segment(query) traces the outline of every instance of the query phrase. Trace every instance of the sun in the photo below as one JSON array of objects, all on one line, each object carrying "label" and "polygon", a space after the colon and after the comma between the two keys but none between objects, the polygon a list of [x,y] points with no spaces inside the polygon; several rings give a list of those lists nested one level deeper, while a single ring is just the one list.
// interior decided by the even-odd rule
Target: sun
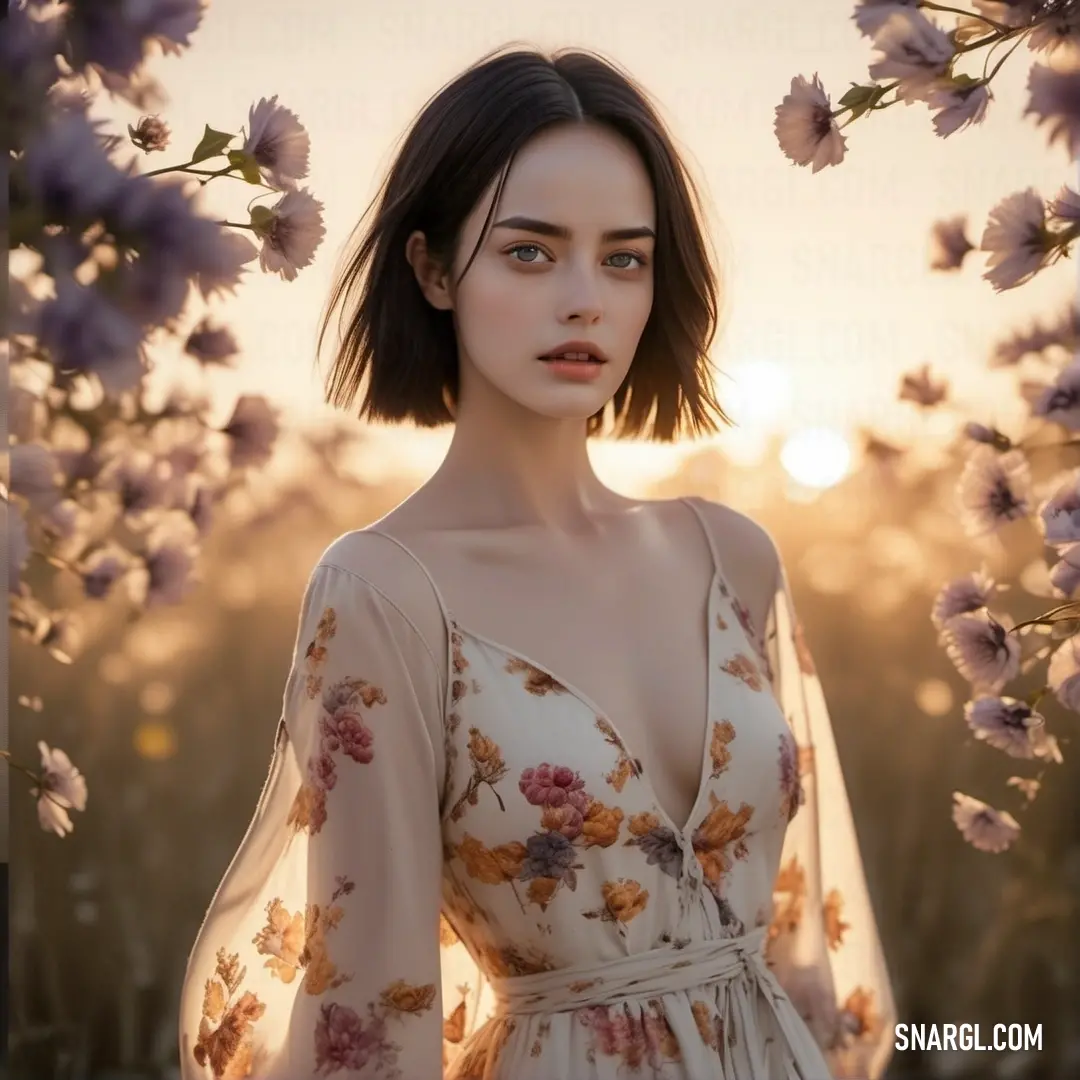
[{"label": "sun", "polygon": [[842,433],[832,428],[805,428],[794,433],[786,439],[780,453],[781,464],[791,477],[804,486],[819,489],[829,488],[840,482],[849,472],[852,457],[850,445]]}]

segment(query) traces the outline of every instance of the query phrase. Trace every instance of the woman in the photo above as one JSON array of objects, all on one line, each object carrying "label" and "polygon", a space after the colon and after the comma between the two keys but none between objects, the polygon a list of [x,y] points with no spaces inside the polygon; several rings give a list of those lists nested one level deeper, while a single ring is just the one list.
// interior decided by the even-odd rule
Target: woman
[{"label": "woman", "polygon": [[718,429],[707,351],[717,323],[717,292],[692,184],[657,115],[631,80],[594,55],[510,50],[483,58],[427,104],[405,141],[331,302],[347,320],[328,386],[330,401],[348,407],[363,387],[362,417],[455,427],[447,458],[427,484],[374,526],[344,535],[329,547],[308,581],[270,776],[247,835],[213,902],[190,959],[180,1018],[183,1077],[559,1080],[640,1076],[687,1080],[808,1080],[881,1074],[894,1008],[825,706],[772,539],[746,516],[707,500],[640,501],[604,488],[590,468],[586,441],[609,417],[617,433],[662,439]]}]

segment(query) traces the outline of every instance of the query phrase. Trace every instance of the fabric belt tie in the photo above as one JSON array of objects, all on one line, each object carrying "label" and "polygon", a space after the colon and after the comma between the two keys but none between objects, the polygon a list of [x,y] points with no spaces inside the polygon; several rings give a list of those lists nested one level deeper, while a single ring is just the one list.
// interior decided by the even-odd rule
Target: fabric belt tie
[{"label": "fabric belt tie", "polygon": [[649,997],[727,982],[744,972],[761,984],[767,998],[783,993],[764,959],[764,944],[767,928],[759,927],[740,937],[695,942],[680,949],[665,947],[601,962],[523,976],[489,979],[501,1013],[526,1014],[561,1012],[608,1004],[627,997]]},{"label": "fabric belt tie", "polygon": [[[727,994],[721,1008],[725,1027],[738,1019],[744,1031],[755,1031],[758,1025],[756,998],[767,1003],[790,1047],[817,1048],[788,996],[766,963],[764,951],[767,927],[759,927],[741,937],[695,942],[681,949],[666,947],[602,962],[523,976],[489,979],[497,1004],[497,1016],[548,1014],[613,1004],[627,998],[654,998],[691,989],[713,990],[742,976],[749,982],[750,993]],[[726,1062],[731,1060],[740,1067],[739,1074],[758,1080],[778,1080],[781,1074],[771,1075],[764,1046],[737,1041],[721,1049]],[[787,1057],[782,1067],[785,1080],[796,1080],[801,1075]]]}]

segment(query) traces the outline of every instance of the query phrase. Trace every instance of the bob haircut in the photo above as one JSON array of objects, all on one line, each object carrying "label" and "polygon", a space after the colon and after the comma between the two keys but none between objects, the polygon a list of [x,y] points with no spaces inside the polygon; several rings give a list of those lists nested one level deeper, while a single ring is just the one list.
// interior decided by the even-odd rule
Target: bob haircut
[{"label": "bob haircut", "polygon": [[[464,222],[496,179],[495,193],[477,245],[463,271],[462,279],[484,242],[514,156],[539,132],[558,124],[593,123],[615,130],[636,148],[651,179],[658,212],[653,305],[628,375],[606,406],[587,420],[587,435],[599,433],[610,406],[615,437],[642,435],[657,441],[718,431],[718,420],[732,424],[714,397],[708,349],[717,330],[717,274],[708,256],[698,194],[656,111],[631,77],[589,51],[563,50],[550,57],[535,49],[504,46],[480,59],[429,99],[407,135],[379,191],[358,224],[359,240],[333,287],[317,341],[320,351],[334,310],[339,307],[340,344],[325,383],[327,402],[349,409],[367,379],[360,415],[373,421],[406,422],[429,428],[453,422],[459,395],[458,353],[452,312],[435,309],[423,295],[405,253],[407,239],[415,229],[424,232],[429,253],[447,269],[454,263]],[[374,208],[369,228],[362,227]]]}]

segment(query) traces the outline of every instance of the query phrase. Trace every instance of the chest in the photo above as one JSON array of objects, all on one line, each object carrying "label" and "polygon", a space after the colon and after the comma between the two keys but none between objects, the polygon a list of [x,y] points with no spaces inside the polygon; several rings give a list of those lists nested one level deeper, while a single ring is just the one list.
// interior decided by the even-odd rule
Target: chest
[{"label": "chest", "polygon": [[[628,750],[646,770],[658,801],[676,822],[686,821],[698,793],[707,733],[709,673],[712,638],[709,625],[710,597],[716,590],[713,558],[704,538],[691,538],[677,551],[653,549],[647,558],[613,551],[599,564],[574,565],[571,559],[535,556],[524,563],[502,552],[461,561],[443,591],[452,615],[462,629],[511,656],[524,658],[568,688],[569,692],[612,723]],[[483,589],[469,589],[469,583],[483,579]]]}]

